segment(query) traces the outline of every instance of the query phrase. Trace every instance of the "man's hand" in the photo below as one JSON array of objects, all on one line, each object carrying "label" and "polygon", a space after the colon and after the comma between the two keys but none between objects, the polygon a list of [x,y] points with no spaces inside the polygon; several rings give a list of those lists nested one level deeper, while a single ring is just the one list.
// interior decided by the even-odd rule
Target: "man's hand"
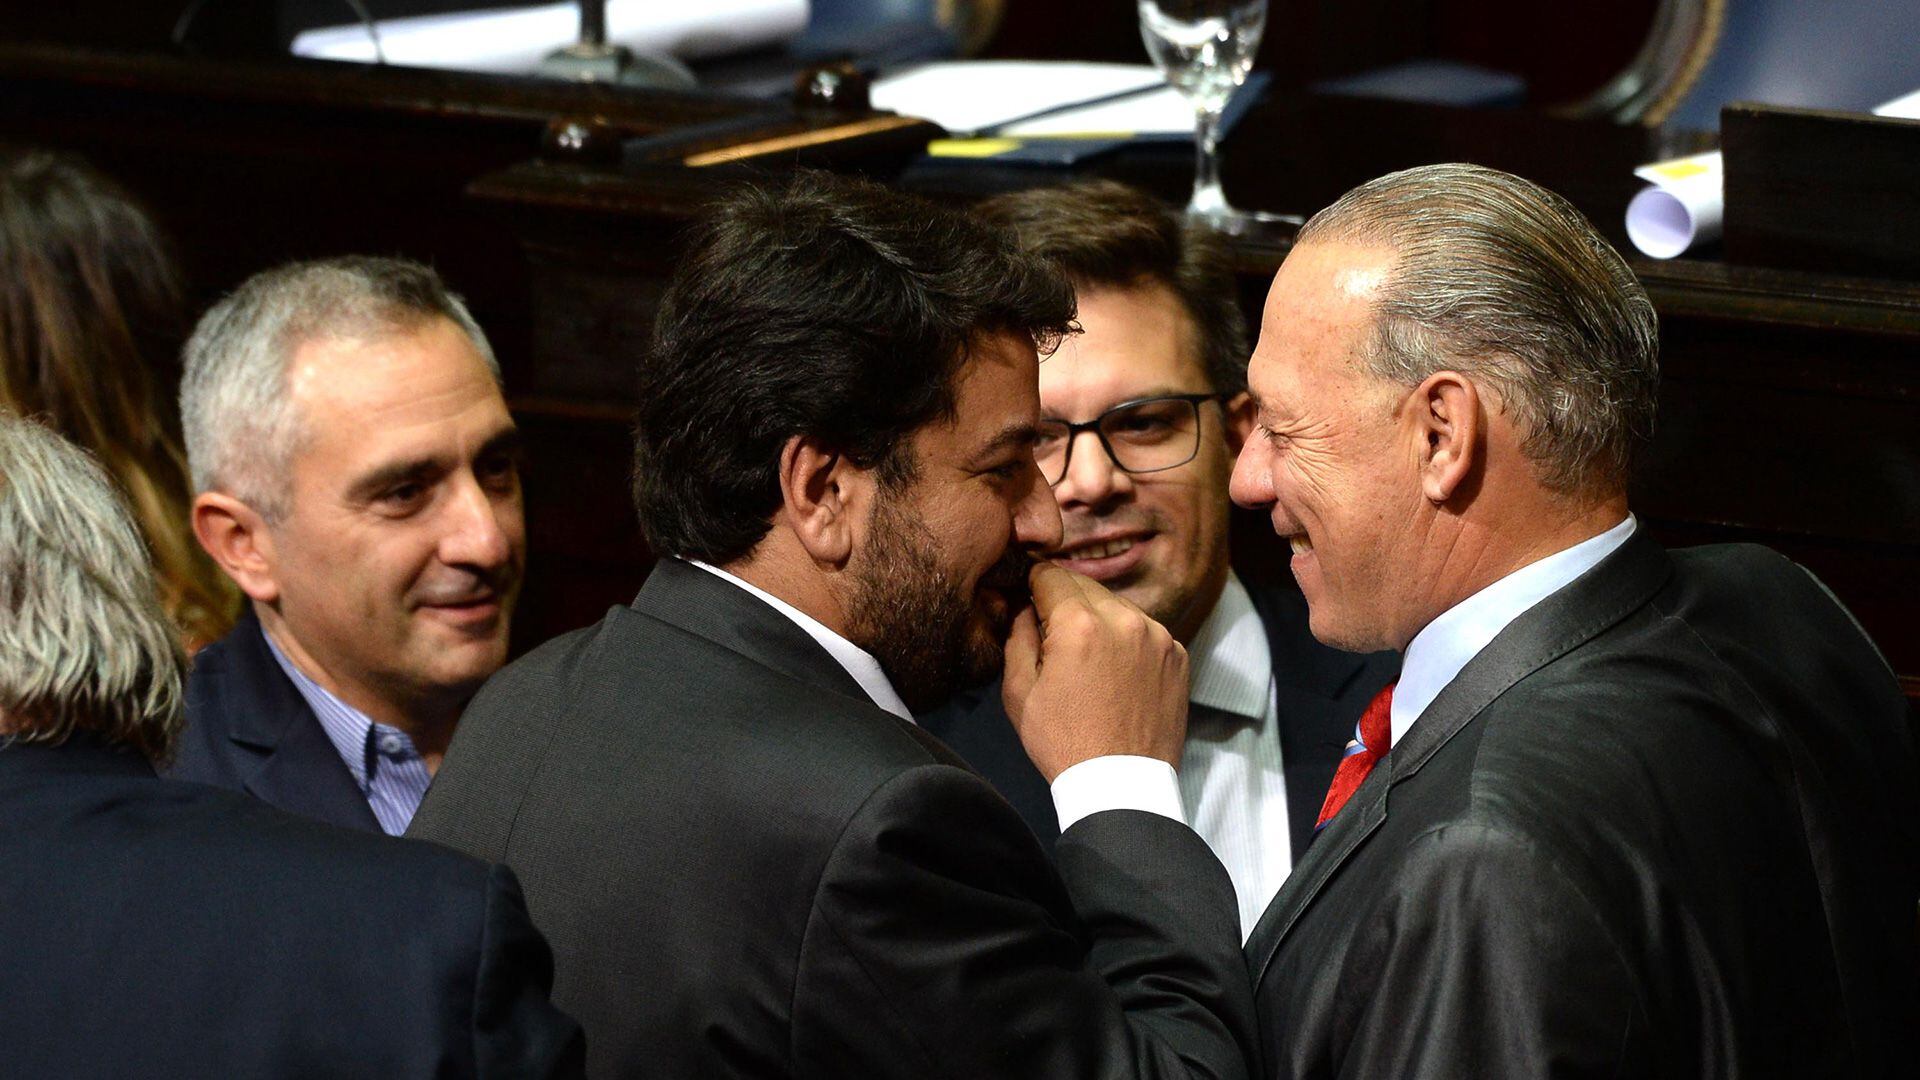
[{"label": "man's hand", "polygon": [[1185,736],[1189,687],[1186,651],[1168,631],[1133,605],[1086,577],[1042,561],[1029,572],[1034,605],[1017,616],[1006,649],[1003,702],[1028,754],[1049,783],[1070,766],[1096,757],[1120,754],[1152,757],[1178,765]]}]

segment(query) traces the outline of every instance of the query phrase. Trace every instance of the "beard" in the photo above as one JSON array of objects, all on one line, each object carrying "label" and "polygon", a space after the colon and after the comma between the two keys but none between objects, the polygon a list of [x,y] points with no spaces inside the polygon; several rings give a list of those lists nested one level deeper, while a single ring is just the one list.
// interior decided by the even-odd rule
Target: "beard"
[{"label": "beard", "polygon": [[[1028,578],[1031,559],[1012,545],[980,579],[977,590],[968,590],[961,575],[939,562],[939,544],[918,518],[882,498],[870,517],[869,541],[852,570],[856,590],[848,614],[848,639],[874,656],[909,709],[917,713],[942,703],[960,689],[986,682],[999,674],[1004,663],[1004,646],[1015,615],[1029,603]],[[981,607],[978,592],[991,589],[1006,600],[998,611]]]}]

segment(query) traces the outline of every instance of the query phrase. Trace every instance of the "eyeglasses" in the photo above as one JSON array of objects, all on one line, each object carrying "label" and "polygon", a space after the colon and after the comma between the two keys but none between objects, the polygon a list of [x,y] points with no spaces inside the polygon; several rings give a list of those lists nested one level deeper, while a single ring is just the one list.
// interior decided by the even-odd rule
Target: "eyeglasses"
[{"label": "eyeglasses", "polygon": [[1094,419],[1076,424],[1056,419],[1040,421],[1033,449],[1037,465],[1050,486],[1059,484],[1066,476],[1074,443],[1082,432],[1093,431],[1115,467],[1132,474],[1157,472],[1183,465],[1197,455],[1200,432],[1199,404],[1220,398],[1214,393],[1159,396],[1117,404]]}]

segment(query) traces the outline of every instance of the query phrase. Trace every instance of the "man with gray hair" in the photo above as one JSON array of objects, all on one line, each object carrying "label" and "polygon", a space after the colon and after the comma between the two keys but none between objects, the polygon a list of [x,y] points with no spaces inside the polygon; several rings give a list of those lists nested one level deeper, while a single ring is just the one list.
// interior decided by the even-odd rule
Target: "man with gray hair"
[{"label": "man with gray hair", "polygon": [[1915,905],[1920,896],[1920,778],[1906,704],[1888,667],[1846,611],[1803,569],[1757,546],[1662,550],[1628,512],[1627,481],[1636,451],[1652,437],[1657,386],[1656,314],[1629,267],[1564,200],[1520,178],[1483,168],[1446,164],[1392,174],[1353,190],[1308,222],[1275,279],[1249,373],[1257,420],[1230,482],[1236,502],[1265,510],[1289,544],[1315,636],[1341,648],[1403,650],[1402,678],[1360,721],[1320,814],[1319,835],[1248,941],[1271,1076],[1904,1076],[1916,1027]]},{"label": "man with gray hair", "polygon": [[538,1077],[581,1075],[580,1028],[550,1005],[551,953],[529,918],[513,873],[427,844],[349,833],[299,819],[231,793],[156,777],[180,730],[185,659],[159,597],[141,537],[107,474],[82,451],[35,423],[0,412],[0,822],[0,1074],[9,1077],[211,1076]]},{"label": "man with gray hair", "polygon": [[188,727],[174,775],[248,792],[276,806],[335,824],[398,835],[406,829],[472,692],[502,664],[525,551],[516,432],[499,389],[497,364],[478,325],[431,269],[403,260],[349,257],[287,266],[257,275],[207,312],[186,346],[181,409],[194,490],[193,528],[201,544],[250,599],[250,609],[230,635],[197,656],[187,700]]}]

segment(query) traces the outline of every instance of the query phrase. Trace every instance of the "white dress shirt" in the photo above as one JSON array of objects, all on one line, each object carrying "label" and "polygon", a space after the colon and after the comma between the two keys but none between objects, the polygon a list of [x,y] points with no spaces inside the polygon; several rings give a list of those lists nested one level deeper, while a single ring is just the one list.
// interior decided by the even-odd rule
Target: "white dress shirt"
[{"label": "white dress shirt", "polygon": [[[1059,774],[1051,789],[1062,831],[1082,818],[1104,810],[1133,809],[1155,813],[1185,823],[1178,784],[1173,766],[1163,761],[1142,756],[1113,755],[1084,760]],[[795,623],[840,663],[879,707],[912,723],[912,717],[875,658],[802,611],[726,571],[697,560],[685,560],[753,594]]]},{"label": "white dress shirt", "polygon": [[1391,706],[1391,744],[1398,747],[1417,719],[1462,669],[1513,620],[1581,576],[1626,542],[1637,526],[1631,513],[1622,522],[1600,534],[1516,570],[1455,605],[1423,628],[1408,645]]},{"label": "white dress shirt", "polygon": [[1290,872],[1293,856],[1271,649],[1265,628],[1243,583],[1231,572],[1219,600],[1193,639],[1189,651],[1192,678],[1189,728],[1179,775],[1181,799],[1189,821],[1226,868],[1234,884],[1244,941]]}]

